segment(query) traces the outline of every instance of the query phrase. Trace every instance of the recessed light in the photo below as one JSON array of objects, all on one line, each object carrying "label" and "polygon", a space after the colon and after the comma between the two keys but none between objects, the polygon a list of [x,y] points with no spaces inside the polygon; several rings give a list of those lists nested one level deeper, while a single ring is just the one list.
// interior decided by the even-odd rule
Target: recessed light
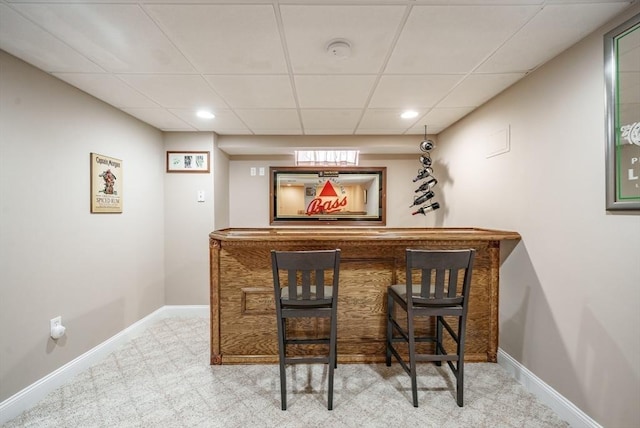
[{"label": "recessed light", "polygon": [[401,116],[404,119],[409,119],[414,118],[418,116],[418,112],[411,110],[409,110],[402,113]]},{"label": "recessed light", "polygon": [[196,113],[198,117],[205,119],[211,119],[215,118],[215,115],[209,111],[203,110],[201,110]]}]

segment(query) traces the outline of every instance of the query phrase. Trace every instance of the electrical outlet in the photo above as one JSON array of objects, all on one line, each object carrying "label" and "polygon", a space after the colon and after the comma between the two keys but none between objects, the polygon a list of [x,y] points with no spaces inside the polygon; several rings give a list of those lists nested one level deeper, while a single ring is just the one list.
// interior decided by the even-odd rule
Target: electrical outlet
[{"label": "electrical outlet", "polygon": [[61,315],[50,320],[50,335],[52,339],[57,340],[64,336],[66,329],[62,324],[62,322]]},{"label": "electrical outlet", "polygon": [[50,327],[51,331],[54,331],[54,329],[62,324],[62,322],[61,315],[50,320]]}]

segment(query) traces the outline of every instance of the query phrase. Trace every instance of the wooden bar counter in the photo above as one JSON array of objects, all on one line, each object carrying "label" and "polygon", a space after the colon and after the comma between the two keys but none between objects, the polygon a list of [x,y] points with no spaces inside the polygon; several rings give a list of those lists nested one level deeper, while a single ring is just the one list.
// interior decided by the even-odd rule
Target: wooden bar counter
[{"label": "wooden bar counter", "polygon": [[[498,314],[500,241],[520,239],[520,234],[513,232],[473,228],[371,229],[320,229],[269,228],[265,229],[224,229],[210,233],[210,262],[211,364],[277,363],[278,359],[277,336],[270,254],[270,250],[308,250],[341,248],[341,261],[338,312],[338,361],[344,363],[384,362],[385,352],[386,322],[386,289],[388,285],[405,280],[405,249],[449,249],[474,248],[477,252],[472,279],[467,328],[465,360],[496,362],[498,345]],[[309,321],[304,327],[305,331],[326,328],[321,323],[309,325]]]}]

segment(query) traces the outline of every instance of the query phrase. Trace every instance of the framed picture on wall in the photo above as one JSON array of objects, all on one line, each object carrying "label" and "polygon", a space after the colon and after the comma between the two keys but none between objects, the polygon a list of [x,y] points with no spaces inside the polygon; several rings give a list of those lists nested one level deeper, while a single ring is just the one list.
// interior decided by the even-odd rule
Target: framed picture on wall
[{"label": "framed picture on wall", "polygon": [[210,152],[206,151],[166,151],[166,172],[171,173],[210,173]]},{"label": "framed picture on wall", "polygon": [[123,195],[122,191],[123,187],[123,171],[122,160],[94,153],[90,153],[90,173],[91,213],[122,213]]},{"label": "framed picture on wall", "polygon": [[618,27],[604,35],[606,100],[606,210],[640,210],[640,60],[640,13]]}]

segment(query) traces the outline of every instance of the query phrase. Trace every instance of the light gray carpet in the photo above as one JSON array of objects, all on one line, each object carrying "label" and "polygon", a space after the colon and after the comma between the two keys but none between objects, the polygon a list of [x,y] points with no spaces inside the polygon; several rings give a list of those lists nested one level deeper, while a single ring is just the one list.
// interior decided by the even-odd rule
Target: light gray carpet
[{"label": "light gray carpet", "polygon": [[539,402],[495,363],[470,363],[465,366],[465,405],[462,409],[455,404],[453,377],[447,368],[424,363],[419,369],[419,408],[412,407],[410,380],[397,363],[388,368],[383,364],[339,364],[335,376],[334,411],[327,411],[326,365],[297,365],[288,368],[288,411],[280,410],[278,365],[209,366],[209,321],[204,318],[171,318],[160,321],[97,364],[50,394],[35,407],[9,422],[3,427],[239,427],[418,427],[568,427],[550,409]]}]

